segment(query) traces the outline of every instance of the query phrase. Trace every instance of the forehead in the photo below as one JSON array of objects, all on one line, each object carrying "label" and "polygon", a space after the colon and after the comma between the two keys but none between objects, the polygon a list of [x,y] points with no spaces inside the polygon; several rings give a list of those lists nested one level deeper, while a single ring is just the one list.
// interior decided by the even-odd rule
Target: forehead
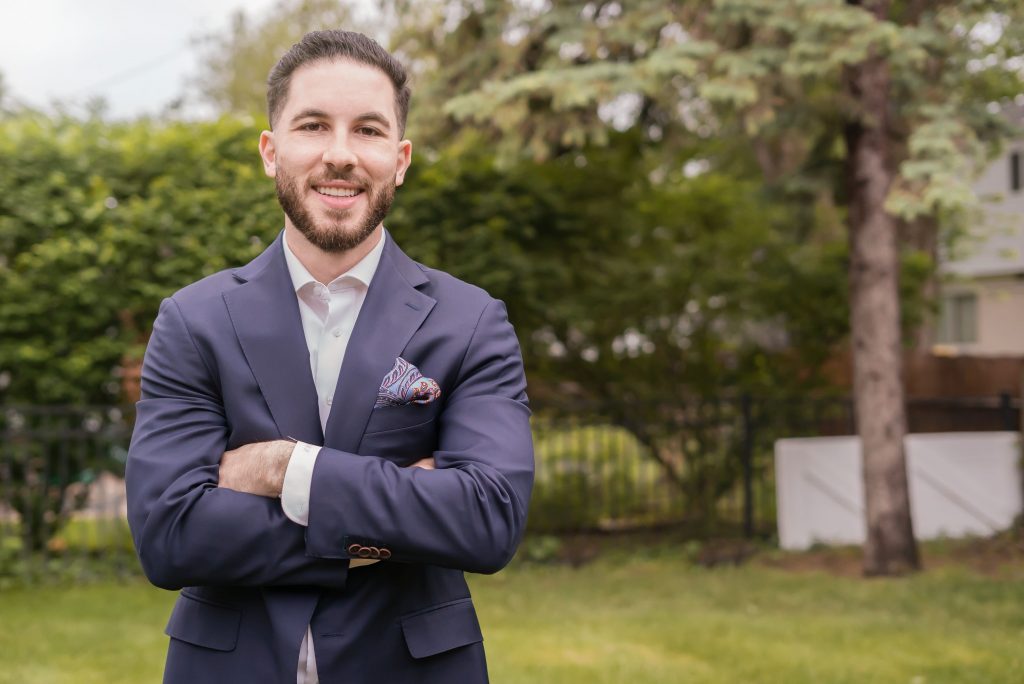
[{"label": "forehead", "polygon": [[322,60],[303,65],[294,71],[291,78],[287,98],[281,114],[286,120],[307,109],[316,109],[324,111],[333,116],[372,111],[378,111],[386,115],[394,124],[396,120],[394,86],[387,74],[379,68],[348,59]]}]

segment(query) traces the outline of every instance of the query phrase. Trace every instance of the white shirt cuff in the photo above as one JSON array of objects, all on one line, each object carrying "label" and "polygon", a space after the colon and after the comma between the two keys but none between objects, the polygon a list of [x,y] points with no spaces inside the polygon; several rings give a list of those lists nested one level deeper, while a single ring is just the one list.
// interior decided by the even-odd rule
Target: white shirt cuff
[{"label": "white shirt cuff", "polygon": [[299,525],[308,526],[311,484],[315,462],[321,447],[312,445],[302,442],[296,442],[286,470],[282,487],[281,502],[283,511],[288,518]]}]

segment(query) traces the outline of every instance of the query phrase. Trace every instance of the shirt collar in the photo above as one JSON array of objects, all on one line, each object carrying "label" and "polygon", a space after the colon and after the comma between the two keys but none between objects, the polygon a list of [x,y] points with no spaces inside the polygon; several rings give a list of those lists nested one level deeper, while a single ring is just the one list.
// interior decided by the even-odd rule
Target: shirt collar
[{"label": "shirt collar", "polygon": [[[350,269],[333,280],[332,283],[347,277],[353,278],[361,282],[364,286],[369,287],[379,265],[388,231],[382,231],[380,239],[373,249]],[[318,282],[293,252],[289,246],[285,232],[282,236],[282,240],[287,266],[295,291],[299,292],[306,284]]]}]

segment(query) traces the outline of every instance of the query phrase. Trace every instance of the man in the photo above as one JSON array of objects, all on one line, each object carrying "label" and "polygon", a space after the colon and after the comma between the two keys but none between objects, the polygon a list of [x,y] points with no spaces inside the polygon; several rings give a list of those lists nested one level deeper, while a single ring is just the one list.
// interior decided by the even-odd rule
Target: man
[{"label": "man", "polygon": [[495,573],[511,559],[523,530],[534,471],[521,353],[502,304],[476,288],[409,260],[381,225],[411,160],[411,143],[403,138],[409,97],[405,71],[380,45],[357,33],[326,31],[308,34],[275,65],[268,82],[269,130],[260,136],[260,153],[286,215],[284,231],[266,251],[246,266],[195,282],[163,302],[145,357],[137,419],[127,466],[129,520],[143,568],[154,585],[182,590],[166,629],[170,637],[165,682],[436,683],[469,684],[487,681],[480,629],[462,571]]}]

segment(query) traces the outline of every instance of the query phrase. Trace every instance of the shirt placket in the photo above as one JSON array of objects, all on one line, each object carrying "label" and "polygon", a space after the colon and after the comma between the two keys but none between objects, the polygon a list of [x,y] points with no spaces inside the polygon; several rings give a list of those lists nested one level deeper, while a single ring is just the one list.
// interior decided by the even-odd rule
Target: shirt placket
[{"label": "shirt placket", "polygon": [[331,411],[338,380],[338,376],[343,360],[344,346],[347,339],[344,334],[344,327],[351,309],[353,289],[348,283],[332,283],[329,299],[329,309],[320,338],[316,380],[316,385],[321,396],[322,418],[325,426],[327,416]]}]

